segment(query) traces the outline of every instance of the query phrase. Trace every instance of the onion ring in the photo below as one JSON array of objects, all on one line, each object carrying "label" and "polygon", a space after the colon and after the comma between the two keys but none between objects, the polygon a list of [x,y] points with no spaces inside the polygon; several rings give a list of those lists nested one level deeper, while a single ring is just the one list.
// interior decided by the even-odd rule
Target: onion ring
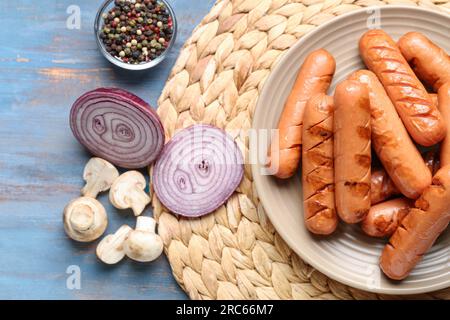
[{"label": "onion ring", "polygon": [[70,125],[73,133],[77,140],[89,150],[93,155],[103,158],[120,167],[131,169],[136,169],[144,167],[152,163],[159,155],[164,145],[164,130],[158,115],[146,102],[133,94],[124,90],[115,88],[100,88],[83,94],[73,105],[70,114]]},{"label": "onion ring", "polygon": [[243,177],[244,172],[243,163],[243,157],[239,148],[232,138],[224,131],[209,125],[194,125],[177,133],[165,146],[159,158],[156,162],[153,172],[153,183],[155,192],[162,204],[174,213],[188,217],[198,217],[212,212],[221,206],[233,193],[239,185]]}]

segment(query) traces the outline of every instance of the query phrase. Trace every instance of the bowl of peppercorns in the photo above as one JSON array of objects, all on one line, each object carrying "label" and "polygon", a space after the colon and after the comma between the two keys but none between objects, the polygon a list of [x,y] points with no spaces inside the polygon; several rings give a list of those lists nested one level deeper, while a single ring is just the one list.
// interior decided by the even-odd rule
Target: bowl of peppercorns
[{"label": "bowl of peppercorns", "polygon": [[151,68],[157,65],[165,58],[175,42],[177,27],[175,13],[166,0],[106,0],[97,13],[95,24],[95,32],[98,45],[103,55],[113,64],[124,69],[131,70],[143,70]]}]

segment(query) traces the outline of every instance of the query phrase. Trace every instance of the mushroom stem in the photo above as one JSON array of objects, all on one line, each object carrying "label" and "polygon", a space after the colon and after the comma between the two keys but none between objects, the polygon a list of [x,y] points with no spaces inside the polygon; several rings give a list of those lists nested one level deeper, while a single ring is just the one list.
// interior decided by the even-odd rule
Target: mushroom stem
[{"label": "mushroom stem", "polygon": [[84,170],[83,177],[87,184],[82,188],[81,193],[82,195],[87,197],[96,198],[99,193],[105,191],[109,190],[114,181],[118,178],[119,174],[118,170],[110,163],[106,160],[99,158],[95,157],[90,159],[86,165]]},{"label": "mushroom stem", "polygon": [[114,207],[121,209],[126,209],[131,208],[135,216],[139,216],[150,202],[151,200],[148,194],[144,191],[146,186],[146,179],[139,171],[128,171],[119,176],[114,182],[110,189],[109,198]]},{"label": "mushroom stem", "polygon": [[70,223],[73,229],[77,231],[82,232],[87,230],[94,225],[94,214],[93,210],[89,206],[82,204],[81,204],[79,205],[73,209],[72,213],[70,216]]},{"label": "mushroom stem", "polygon": [[129,193],[128,197],[131,207],[131,208],[135,216],[139,216],[143,211],[149,202],[149,196],[144,190],[138,189],[133,189],[129,191]]},{"label": "mushroom stem", "polygon": [[93,241],[100,237],[104,232],[107,226],[108,221],[106,212],[102,204],[93,198],[87,197],[81,197],[72,201],[65,207],[63,216],[64,228],[68,236],[76,241],[85,242]]},{"label": "mushroom stem", "polygon": [[125,241],[129,234],[133,230],[127,225],[123,225],[113,234],[107,235],[98,245],[96,251],[97,257],[103,262],[107,264],[115,264],[122,260],[125,255],[124,248],[123,246]]},{"label": "mushroom stem", "polygon": [[155,233],[156,227],[156,220],[150,217],[139,216],[137,219],[136,226],[136,230],[139,230],[148,232]]}]

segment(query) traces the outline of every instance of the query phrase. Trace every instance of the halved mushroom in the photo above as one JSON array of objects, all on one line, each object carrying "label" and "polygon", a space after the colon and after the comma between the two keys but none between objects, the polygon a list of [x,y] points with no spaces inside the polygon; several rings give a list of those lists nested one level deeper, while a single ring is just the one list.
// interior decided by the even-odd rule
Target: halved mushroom
[{"label": "halved mushroom", "polygon": [[81,191],[82,195],[88,197],[96,198],[99,193],[108,190],[116,179],[119,177],[119,173],[117,169],[112,164],[105,160],[100,158],[95,157],[90,159],[86,165],[84,170],[83,177],[86,182],[86,184]]},{"label": "halved mushroom", "polygon": [[136,216],[139,216],[150,202],[150,196],[144,191],[146,184],[145,178],[139,171],[128,171],[119,176],[114,182],[110,189],[109,198],[114,207],[121,209],[126,209],[131,208]]},{"label": "halved mushroom", "polygon": [[70,202],[65,208],[63,218],[65,231],[69,237],[76,241],[85,242],[93,241],[99,238],[105,231],[108,223],[106,212],[102,204],[95,199],[88,197],[80,197]]},{"label": "halved mushroom", "polygon": [[126,255],[133,260],[140,262],[149,262],[158,258],[161,254],[163,250],[163,242],[159,235],[155,233],[156,227],[156,222],[153,218],[141,216],[137,218],[136,229],[130,232],[124,244],[124,250]]},{"label": "halved mushroom", "polygon": [[125,255],[124,248],[124,243],[132,228],[127,225],[123,225],[113,234],[108,235],[104,238],[101,241],[98,245],[96,251],[97,257],[103,262],[107,264],[115,264],[122,260]]}]

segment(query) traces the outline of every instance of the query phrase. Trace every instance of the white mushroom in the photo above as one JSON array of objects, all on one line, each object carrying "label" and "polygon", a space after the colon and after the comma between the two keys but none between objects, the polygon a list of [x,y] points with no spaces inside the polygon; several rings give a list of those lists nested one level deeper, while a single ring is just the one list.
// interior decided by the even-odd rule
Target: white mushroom
[{"label": "white mushroom", "polygon": [[150,202],[150,196],[144,191],[146,184],[145,178],[139,171],[128,171],[119,176],[114,182],[110,190],[109,197],[112,204],[119,209],[124,209],[131,208],[136,216],[139,216]]},{"label": "white mushroom", "polygon": [[123,225],[113,234],[108,235],[104,238],[101,241],[98,245],[96,251],[97,257],[103,262],[107,264],[115,264],[122,260],[125,255],[124,248],[123,246],[126,239],[132,229],[127,225]]},{"label": "white mushroom", "polygon": [[156,227],[156,222],[152,217],[137,217],[137,222],[136,229],[130,232],[124,244],[124,250],[126,255],[133,260],[141,262],[149,262],[158,258],[161,254],[163,250],[163,242],[159,235],[157,235],[155,231]]},{"label": "white mushroom", "polygon": [[108,223],[106,212],[102,204],[95,199],[87,197],[80,197],[70,202],[65,208],[63,218],[65,231],[69,237],[76,241],[85,242],[93,241],[100,237],[104,232]]},{"label": "white mushroom", "polygon": [[82,195],[88,197],[96,198],[99,193],[108,190],[116,179],[119,177],[119,173],[117,169],[112,164],[105,160],[100,158],[95,157],[90,159],[86,165],[84,170],[83,177],[86,182],[86,184],[81,191]]}]

